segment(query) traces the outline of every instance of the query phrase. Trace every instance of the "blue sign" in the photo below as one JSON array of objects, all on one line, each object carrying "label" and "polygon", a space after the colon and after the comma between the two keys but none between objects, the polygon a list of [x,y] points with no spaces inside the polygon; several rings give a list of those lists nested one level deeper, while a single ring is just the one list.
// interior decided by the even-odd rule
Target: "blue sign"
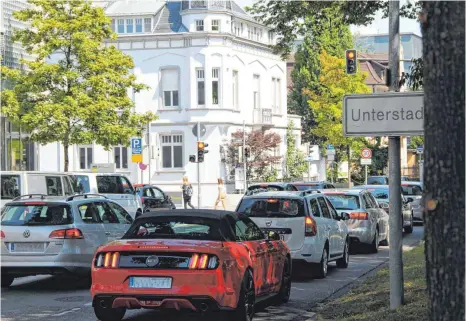
[{"label": "blue sign", "polygon": [[423,146],[418,146],[417,149],[417,153],[419,154],[423,153]]},{"label": "blue sign", "polygon": [[335,147],[331,144],[328,144],[327,147],[328,150],[333,150],[334,148]]},{"label": "blue sign", "polygon": [[134,155],[137,154],[142,154],[142,138],[132,138],[131,141],[132,154]]}]

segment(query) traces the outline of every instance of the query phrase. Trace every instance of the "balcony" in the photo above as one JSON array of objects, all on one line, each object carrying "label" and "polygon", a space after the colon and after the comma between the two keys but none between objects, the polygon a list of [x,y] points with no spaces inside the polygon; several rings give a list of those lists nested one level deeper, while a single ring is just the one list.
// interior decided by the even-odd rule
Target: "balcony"
[{"label": "balcony", "polygon": [[271,127],[273,126],[272,119],[272,109],[270,108],[261,108],[259,109],[253,109],[253,123],[254,125],[258,125],[262,127]]},{"label": "balcony", "polygon": [[192,0],[188,1],[182,1],[182,10],[197,9],[203,9],[222,10],[231,10],[231,1],[220,0],[218,1],[213,0],[207,1]]}]

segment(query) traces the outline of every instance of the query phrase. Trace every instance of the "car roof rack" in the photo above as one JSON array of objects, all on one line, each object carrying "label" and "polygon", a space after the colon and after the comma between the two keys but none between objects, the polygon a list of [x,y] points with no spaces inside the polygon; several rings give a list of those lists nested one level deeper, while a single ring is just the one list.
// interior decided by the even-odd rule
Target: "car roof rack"
[{"label": "car roof rack", "polygon": [[28,197],[28,199],[37,198],[44,199],[49,195],[41,194],[27,194],[16,197],[11,201],[14,201],[20,200],[26,197]]},{"label": "car roof rack", "polygon": [[87,193],[85,194],[79,194],[71,196],[66,199],[66,201],[71,201],[78,197],[82,197],[86,199],[90,197],[87,196],[100,197],[106,199],[108,199],[109,198],[104,195],[100,194]]}]

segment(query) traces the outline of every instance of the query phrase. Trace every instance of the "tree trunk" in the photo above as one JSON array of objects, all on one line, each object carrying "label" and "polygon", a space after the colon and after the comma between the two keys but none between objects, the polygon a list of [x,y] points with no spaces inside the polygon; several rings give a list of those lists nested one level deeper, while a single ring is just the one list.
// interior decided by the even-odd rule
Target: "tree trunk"
[{"label": "tree trunk", "polygon": [[465,89],[465,3],[461,1],[423,1],[423,12],[420,16],[423,36],[425,126],[424,207],[426,275],[429,299],[429,317],[431,321],[465,321],[465,167]]},{"label": "tree trunk", "polygon": [[69,144],[65,143],[64,146],[64,170],[66,173],[69,169]]}]

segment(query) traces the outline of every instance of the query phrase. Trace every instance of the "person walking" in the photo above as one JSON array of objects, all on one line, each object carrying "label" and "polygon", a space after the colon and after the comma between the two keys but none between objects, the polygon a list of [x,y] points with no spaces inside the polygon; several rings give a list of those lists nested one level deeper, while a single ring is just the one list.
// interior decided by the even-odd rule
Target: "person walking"
[{"label": "person walking", "polygon": [[222,178],[218,178],[218,196],[215,203],[214,209],[217,209],[217,205],[220,201],[222,204],[223,210],[226,210],[225,202],[226,196],[226,188],[224,184],[224,182]]},{"label": "person walking", "polygon": [[183,178],[183,185],[181,186],[182,190],[184,205],[184,209],[187,209],[188,204],[192,209],[196,209],[195,208],[191,203],[191,199],[193,194],[193,188],[191,184],[188,180],[188,178],[189,177],[185,176]]}]

